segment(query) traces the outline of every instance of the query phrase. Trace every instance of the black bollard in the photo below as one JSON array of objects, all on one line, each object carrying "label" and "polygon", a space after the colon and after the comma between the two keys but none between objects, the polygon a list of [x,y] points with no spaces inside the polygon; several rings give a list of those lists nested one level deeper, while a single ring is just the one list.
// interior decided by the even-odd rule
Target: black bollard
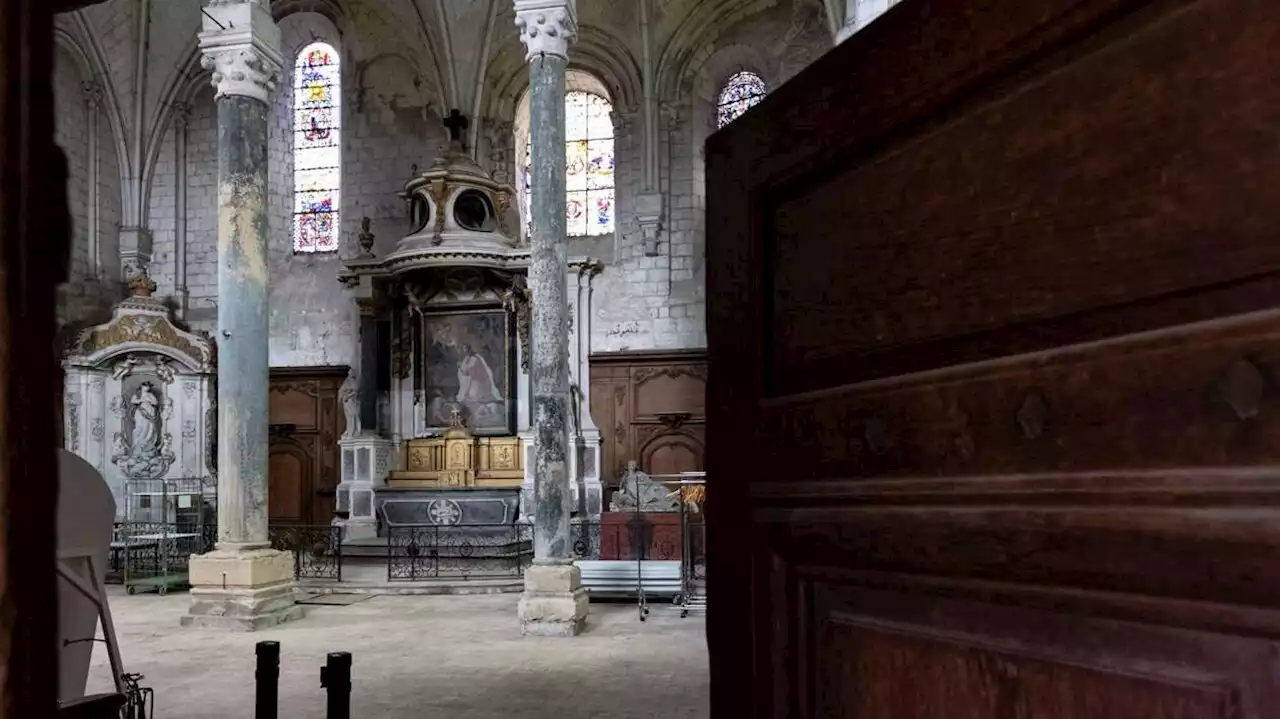
[{"label": "black bollard", "polygon": [[277,719],[280,646],[276,641],[263,641],[256,644],[257,669],[255,674],[256,688],[255,719]]},{"label": "black bollard", "polygon": [[350,653],[346,652],[334,652],[327,655],[327,665],[321,668],[321,687],[327,691],[327,719],[350,719],[351,670],[352,660]]}]

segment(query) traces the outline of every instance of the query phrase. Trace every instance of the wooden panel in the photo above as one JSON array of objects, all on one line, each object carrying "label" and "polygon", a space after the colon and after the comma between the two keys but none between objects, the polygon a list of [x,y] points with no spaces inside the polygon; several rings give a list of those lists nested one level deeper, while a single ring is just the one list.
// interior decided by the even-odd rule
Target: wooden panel
[{"label": "wooden panel", "polygon": [[708,472],[735,477],[707,504],[713,717],[1114,717],[1263,719],[1280,707],[1280,576],[1273,567],[1280,540],[1280,251],[1273,238],[1280,214],[1270,189],[1280,177],[1280,80],[1264,61],[1280,43],[1280,5],[1260,0],[905,0],[708,141]]},{"label": "wooden panel", "polygon": [[665,473],[678,466],[681,471],[701,471],[704,444],[706,364],[704,352],[698,350],[686,351],[665,351],[627,352],[593,355],[591,359],[591,415],[602,434],[603,479],[607,485],[616,483],[629,461],[638,461],[642,470],[652,473]]},{"label": "wooden panel", "polygon": [[274,443],[269,456],[268,504],[270,521],[285,523],[307,523],[310,519],[309,504],[304,508],[304,499],[314,492],[314,459],[307,449],[292,444]]},{"label": "wooden panel", "polygon": [[328,524],[334,511],[336,486],[340,480],[338,440],[345,428],[345,415],[339,411],[337,393],[347,374],[347,367],[272,368],[269,407],[271,428],[269,490],[269,520],[273,523],[297,523]]},{"label": "wooden panel", "polygon": [[53,11],[66,4],[6,2],[0,10],[0,717],[51,715],[58,695],[57,592],[54,557],[56,546],[57,465],[56,402],[59,374],[53,351],[57,284],[66,281],[72,234],[66,196],[65,158],[53,143]]},{"label": "wooden panel", "polygon": [[[1260,676],[1275,665],[1266,642],[1232,638],[1216,648],[1201,637],[1123,623],[1086,620],[1066,622],[1053,614],[1025,612],[1024,620],[1044,622],[1037,631],[1011,635],[1006,626],[993,627],[981,605],[961,602],[934,603],[932,612],[943,619],[920,622],[921,602],[910,595],[841,589],[818,581],[812,587],[816,608],[814,641],[809,658],[815,665],[828,667],[808,697],[817,715],[912,719],[935,716],[962,719],[1014,716],[1043,716],[1058,719],[1091,719],[1114,716],[1129,719],[1225,719],[1259,707],[1242,705],[1236,681],[1221,670],[1225,666],[1244,675]],[[1077,650],[1083,637],[1109,648],[1105,660]],[[1045,642],[1063,630],[1076,635],[1071,641]]]}]

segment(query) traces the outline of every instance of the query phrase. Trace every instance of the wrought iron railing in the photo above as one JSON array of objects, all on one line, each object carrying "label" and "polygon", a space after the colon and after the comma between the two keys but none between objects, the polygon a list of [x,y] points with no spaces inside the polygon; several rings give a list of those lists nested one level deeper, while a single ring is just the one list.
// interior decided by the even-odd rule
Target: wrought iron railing
[{"label": "wrought iron railing", "polygon": [[315,579],[341,581],[343,557],[342,550],[344,527],[336,525],[277,525],[269,527],[269,538],[273,548],[294,554],[294,579]]},{"label": "wrought iron railing", "polygon": [[526,524],[501,524],[495,525],[386,525],[388,581],[412,581],[444,577],[468,579],[477,578],[520,577],[533,558],[533,527]]}]

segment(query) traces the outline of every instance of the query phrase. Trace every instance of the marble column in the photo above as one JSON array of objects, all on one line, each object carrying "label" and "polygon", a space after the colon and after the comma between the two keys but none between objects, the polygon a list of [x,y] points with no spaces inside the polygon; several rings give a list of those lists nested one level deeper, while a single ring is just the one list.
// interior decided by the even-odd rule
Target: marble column
[{"label": "marble column", "polygon": [[216,92],[218,148],[217,302],[218,382],[218,539],[215,551],[192,558],[190,565],[191,604],[182,624],[248,630],[269,627],[302,614],[293,601],[292,555],[270,549],[267,528],[268,363],[267,154],[269,100],[281,70],[280,35],[265,0],[215,1],[206,6],[200,42],[203,66],[211,71]]},{"label": "marble column", "polygon": [[585,628],[588,600],[580,579],[580,570],[573,564],[570,519],[572,509],[568,435],[570,403],[568,340],[567,251],[565,211],[565,120],[566,72],[569,45],[576,37],[576,9],[574,0],[515,0],[516,23],[527,50],[531,87],[532,232],[529,277],[532,308],[529,363],[532,391],[534,448],[534,561],[525,576],[525,591],[518,608],[523,633],[546,636],[575,636]]}]

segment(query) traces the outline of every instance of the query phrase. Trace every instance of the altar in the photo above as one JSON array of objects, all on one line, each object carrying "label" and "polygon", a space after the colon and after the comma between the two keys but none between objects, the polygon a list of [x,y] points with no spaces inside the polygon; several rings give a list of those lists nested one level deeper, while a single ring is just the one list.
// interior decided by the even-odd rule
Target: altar
[{"label": "altar", "polygon": [[[446,152],[427,169],[408,180],[401,195],[406,207],[408,231],[381,255],[369,223],[363,223],[359,256],[346,261],[339,278],[350,290],[361,314],[359,361],[343,399],[349,432],[341,439],[342,475],[336,498],[349,543],[386,539],[389,526],[470,527],[472,532],[529,524],[533,511],[531,388],[528,369],[531,298],[526,283],[531,253],[520,237],[521,222],[513,188],[492,179],[463,148],[461,137],[465,121],[455,114],[449,125],[453,138]],[[569,280],[571,414],[569,430],[573,515],[578,522],[599,522],[603,494],[599,473],[600,434],[590,416],[588,372],[591,281],[602,267],[597,260],[571,257],[564,268]]]}]

